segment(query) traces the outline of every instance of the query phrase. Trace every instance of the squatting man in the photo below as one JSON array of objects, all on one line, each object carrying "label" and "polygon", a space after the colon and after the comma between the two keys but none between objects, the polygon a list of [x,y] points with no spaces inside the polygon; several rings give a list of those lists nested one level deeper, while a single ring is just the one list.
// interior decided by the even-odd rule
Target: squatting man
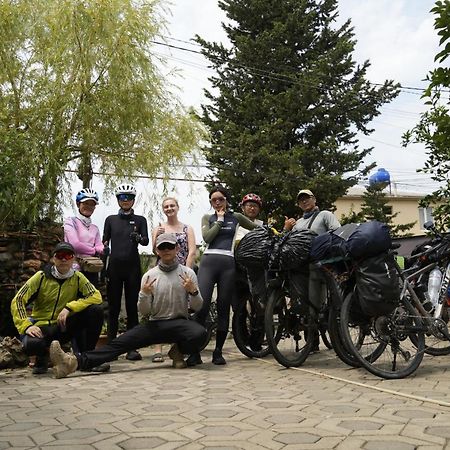
[{"label": "squatting man", "polygon": [[188,319],[189,308],[197,312],[201,307],[203,300],[198,290],[197,278],[193,270],[185,266],[179,264],[176,258],[177,248],[176,235],[169,233],[165,233],[158,236],[156,242],[156,251],[159,258],[158,265],[146,272],[142,278],[138,307],[142,315],[149,315],[148,320],[127,331],[101,348],[75,355],[66,353],[62,350],[58,341],[53,341],[50,347],[50,357],[54,366],[54,374],[56,378],[62,378],[79,369],[84,370],[115,359],[120,355],[134,349],[167,342],[174,343],[167,355],[172,359],[174,368],[183,368],[187,366],[183,355],[197,352],[206,338],[206,331],[204,327],[196,322]]}]

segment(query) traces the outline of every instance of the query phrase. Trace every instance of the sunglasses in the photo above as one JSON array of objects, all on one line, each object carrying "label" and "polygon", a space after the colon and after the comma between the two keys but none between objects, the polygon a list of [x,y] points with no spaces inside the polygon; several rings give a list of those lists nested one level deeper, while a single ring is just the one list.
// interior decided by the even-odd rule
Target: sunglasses
[{"label": "sunglasses", "polygon": [[117,197],[118,200],[121,201],[131,201],[135,199],[135,196],[131,194],[119,194]]},{"label": "sunglasses", "polygon": [[176,245],[177,244],[163,243],[157,247],[159,251],[160,250],[171,250],[175,249]]},{"label": "sunglasses", "polygon": [[211,198],[211,202],[222,202],[226,200],[226,198],[224,197],[217,197],[215,198]]},{"label": "sunglasses", "polygon": [[54,253],[55,258],[60,259],[58,260],[68,261],[74,258],[74,254],[69,252],[61,251]]}]

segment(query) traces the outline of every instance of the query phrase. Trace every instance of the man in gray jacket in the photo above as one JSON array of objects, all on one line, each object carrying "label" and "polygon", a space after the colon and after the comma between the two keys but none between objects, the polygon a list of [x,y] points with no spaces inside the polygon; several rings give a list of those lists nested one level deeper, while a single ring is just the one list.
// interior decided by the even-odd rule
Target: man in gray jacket
[{"label": "man in gray jacket", "polygon": [[149,320],[127,331],[106,345],[96,350],[74,355],[65,353],[61,348],[58,341],[53,341],[50,348],[50,356],[54,366],[54,373],[56,378],[62,378],[73,372],[78,368],[82,370],[97,366],[102,363],[113,360],[132,349],[140,348],[160,343],[171,342],[175,343],[167,354],[173,361],[174,368],[181,368],[186,367],[183,355],[197,352],[199,348],[206,338],[206,329],[193,320],[188,320],[188,308],[197,311],[201,308],[203,301],[198,289],[197,278],[192,269],[179,264],[176,257],[177,247],[176,235],[169,233],[165,233],[158,236],[156,242],[156,251],[159,257],[158,264],[143,275],[139,295],[138,308],[142,315],[149,315]]},{"label": "man in gray jacket", "polygon": [[[301,189],[297,196],[297,204],[304,214],[297,221],[292,218],[286,218],[284,230],[310,230],[318,235],[335,230],[340,227],[340,223],[331,211],[323,210],[322,212],[316,204],[316,199],[312,191],[305,189]],[[292,271],[289,275],[290,286],[292,295],[301,298],[307,289],[309,301],[313,307],[314,312],[317,313],[326,299],[326,282],[321,272],[311,264],[309,267],[309,280],[305,279],[305,272]],[[313,344],[311,352],[315,352],[319,351],[319,336],[317,330],[314,334]]]}]

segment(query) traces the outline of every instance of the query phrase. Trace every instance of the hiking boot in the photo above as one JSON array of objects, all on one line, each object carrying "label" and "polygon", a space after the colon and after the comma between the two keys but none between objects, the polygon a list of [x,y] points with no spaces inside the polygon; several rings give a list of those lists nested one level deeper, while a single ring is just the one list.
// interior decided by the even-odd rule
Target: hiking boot
[{"label": "hiking boot", "polygon": [[101,373],[109,372],[110,370],[110,364],[106,363],[104,363],[89,369],[81,369],[82,372]]},{"label": "hiking boot", "polygon": [[35,362],[34,366],[32,370],[32,374],[37,375],[44,374],[48,372],[48,356],[36,356]]},{"label": "hiking boot", "polygon": [[222,352],[223,351],[215,349],[212,356],[212,360],[213,364],[218,365],[224,365],[226,364],[226,360],[224,358],[222,354]]},{"label": "hiking boot", "polygon": [[193,353],[187,358],[186,362],[188,367],[193,367],[193,366],[202,364],[203,362],[201,358],[200,353]]},{"label": "hiking boot", "polygon": [[63,378],[72,373],[76,371],[78,364],[76,356],[72,354],[65,353],[61,348],[59,341],[55,340],[50,344],[50,358],[53,364],[53,371],[55,378]]},{"label": "hiking boot", "polygon": [[177,344],[173,344],[171,348],[168,353],[168,357],[173,360],[172,366],[175,368],[179,369],[187,367],[187,363],[184,360],[184,356],[180,351]]},{"label": "hiking boot", "polygon": [[142,357],[140,353],[136,350],[132,350],[127,353],[126,358],[127,360],[134,361],[142,360]]}]

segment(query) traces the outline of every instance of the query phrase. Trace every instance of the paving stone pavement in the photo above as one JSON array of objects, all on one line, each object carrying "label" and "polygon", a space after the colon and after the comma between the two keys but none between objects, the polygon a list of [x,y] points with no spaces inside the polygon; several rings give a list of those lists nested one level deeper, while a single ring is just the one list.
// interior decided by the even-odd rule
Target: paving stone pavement
[{"label": "paving stone pavement", "polygon": [[108,374],[76,373],[65,379],[55,380],[50,373],[34,377],[29,368],[0,372],[0,449],[151,449],[314,449],[421,450],[450,449],[450,356],[425,358],[419,370],[408,379],[391,381],[379,379],[361,369],[351,369],[342,364],[330,350],[322,349],[320,353],[312,355],[300,369],[284,369],[270,356],[262,360],[251,360],[240,354],[229,339],[224,354],[229,362],[226,366],[212,366],[210,349],[203,353],[204,364],[195,368],[179,370],[172,368],[168,359],[162,364],[150,363],[151,349],[143,349],[144,361],[130,362],[122,357],[112,363],[112,371]]}]

